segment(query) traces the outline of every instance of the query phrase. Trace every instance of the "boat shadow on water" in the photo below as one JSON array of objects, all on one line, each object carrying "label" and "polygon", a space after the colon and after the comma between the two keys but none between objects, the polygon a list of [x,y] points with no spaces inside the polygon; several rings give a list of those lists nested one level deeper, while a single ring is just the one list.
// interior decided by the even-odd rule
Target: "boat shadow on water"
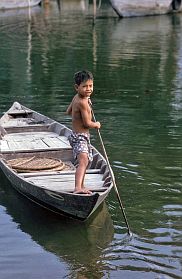
[{"label": "boat shadow on water", "polygon": [[61,262],[63,261],[70,266],[70,276],[82,276],[86,276],[90,274],[97,276],[93,278],[101,278],[105,269],[103,259],[104,251],[109,245],[112,242],[114,234],[114,228],[112,220],[107,207],[106,203],[103,203],[91,217],[85,223],[77,220],[65,218],[64,216],[56,215],[42,208],[26,199],[14,190],[4,175],[0,171],[0,178],[1,182],[0,189],[0,204],[6,208],[6,213],[12,217],[12,221],[18,224],[18,228],[23,232],[31,236],[31,239],[43,247],[43,249],[52,253],[59,257]]}]

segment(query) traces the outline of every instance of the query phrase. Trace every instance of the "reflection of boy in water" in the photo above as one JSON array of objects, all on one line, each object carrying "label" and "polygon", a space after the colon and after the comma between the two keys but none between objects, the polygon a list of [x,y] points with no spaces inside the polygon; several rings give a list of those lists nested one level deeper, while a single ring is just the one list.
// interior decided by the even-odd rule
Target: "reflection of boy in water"
[{"label": "reflection of boy in water", "polygon": [[75,83],[75,89],[77,93],[74,97],[66,112],[72,116],[72,127],[73,131],[69,138],[70,143],[73,149],[73,153],[74,157],[78,159],[78,165],[76,169],[75,178],[75,193],[80,193],[91,194],[91,191],[85,188],[83,184],[86,170],[89,162],[92,160],[92,155],[90,143],[90,139],[89,128],[94,128],[99,129],[101,126],[100,122],[92,122],[92,114],[91,109],[89,103],[89,99],[93,91],[93,76],[91,72],[85,71],[82,71],[75,73],[74,77]]}]

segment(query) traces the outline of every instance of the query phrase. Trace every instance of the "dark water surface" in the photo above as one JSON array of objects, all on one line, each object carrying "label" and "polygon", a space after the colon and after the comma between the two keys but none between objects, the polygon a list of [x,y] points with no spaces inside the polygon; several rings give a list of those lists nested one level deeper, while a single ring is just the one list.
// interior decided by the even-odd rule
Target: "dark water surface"
[{"label": "dark water surface", "polygon": [[[0,172],[0,279],[25,279],[71,278],[88,279],[92,278],[159,279],[181,278],[181,267],[182,251],[181,247],[182,215],[181,195],[182,181],[182,14],[118,20],[111,7],[103,3],[98,11],[95,25],[93,25],[92,6],[88,1],[69,0],[60,2],[62,10],[58,9],[57,1],[53,1],[51,6],[32,9],[30,17],[27,10],[0,12],[0,113],[4,112],[16,100],[69,126],[71,119],[63,114],[73,95],[73,73],[85,67],[92,71],[95,77],[95,91],[93,96],[94,110],[97,119],[102,122],[102,135],[126,212],[133,235],[131,240],[127,237],[125,224],[114,191],[109,196],[106,203],[95,216],[85,223],[59,218],[36,206],[16,193]],[[100,150],[97,132],[92,131],[92,143]]]}]

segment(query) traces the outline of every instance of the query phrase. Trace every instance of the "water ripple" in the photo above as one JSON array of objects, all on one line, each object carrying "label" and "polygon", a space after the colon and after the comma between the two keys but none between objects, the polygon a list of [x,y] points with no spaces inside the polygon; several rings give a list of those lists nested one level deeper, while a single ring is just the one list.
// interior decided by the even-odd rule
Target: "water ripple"
[{"label": "water ripple", "polygon": [[[170,243],[164,247],[162,247],[160,242],[156,242],[153,240],[145,238],[142,238],[136,235],[135,234],[130,242],[127,242],[127,238],[121,239],[115,239],[110,247],[106,251],[106,257],[105,259],[109,267],[113,270],[133,270],[133,278],[137,278],[137,272],[141,271],[146,273],[147,278],[151,278],[148,275],[152,273],[155,274],[155,278],[174,278],[179,279],[180,277],[179,267],[181,256],[171,249]],[[158,229],[156,230],[151,230],[152,234],[158,233]],[[151,279],[154,278],[152,274]],[[158,247],[158,250],[155,248]],[[158,244],[158,246],[155,245]],[[163,251],[163,253],[160,252]]]}]

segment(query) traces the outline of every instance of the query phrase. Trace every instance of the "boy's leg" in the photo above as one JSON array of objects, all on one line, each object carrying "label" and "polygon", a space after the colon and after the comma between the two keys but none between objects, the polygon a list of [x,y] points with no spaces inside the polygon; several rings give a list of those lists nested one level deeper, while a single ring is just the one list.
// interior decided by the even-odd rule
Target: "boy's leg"
[{"label": "boy's leg", "polygon": [[89,162],[88,158],[88,154],[84,152],[80,153],[79,153],[78,157],[77,155],[78,161],[78,167],[76,168],[75,179],[75,193],[86,193],[91,194],[91,191],[90,191],[84,187],[84,179],[87,167]]}]

